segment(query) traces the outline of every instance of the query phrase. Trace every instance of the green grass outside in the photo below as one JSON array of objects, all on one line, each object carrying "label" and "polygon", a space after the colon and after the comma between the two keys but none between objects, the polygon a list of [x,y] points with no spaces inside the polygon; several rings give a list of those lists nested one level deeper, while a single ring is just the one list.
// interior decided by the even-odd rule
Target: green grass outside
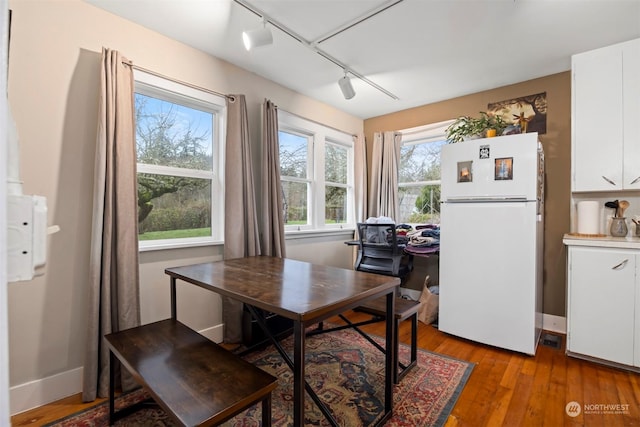
[{"label": "green grass outside", "polygon": [[206,237],[211,236],[211,227],[207,227],[205,228],[188,229],[180,230],[158,231],[139,234],[139,240],[151,240],[174,239],[183,238],[202,237]]}]

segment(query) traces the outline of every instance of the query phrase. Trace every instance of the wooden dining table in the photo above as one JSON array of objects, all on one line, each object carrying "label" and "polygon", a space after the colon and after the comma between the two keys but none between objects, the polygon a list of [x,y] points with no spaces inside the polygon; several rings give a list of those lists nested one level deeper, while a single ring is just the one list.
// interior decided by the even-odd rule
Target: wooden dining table
[{"label": "wooden dining table", "polygon": [[[293,421],[295,426],[303,426],[305,422],[304,405],[305,389],[332,426],[338,425],[329,409],[305,380],[305,340],[307,327],[354,308],[367,301],[386,296],[386,343],[394,343],[395,290],[400,283],[398,278],[321,265],[297,260],[267,256],[257,256],[169,268],[164,271],[170,277],[172,318],[176,318],[176,281],[180,280],[243,302],[271,340],[293,372]],[[294,350],[293,361],[269,330],[261,310],[279,315],[293,321]],[[385,358],[384,412],[374,425],[382,425],[393,415],[393,374],[395,367],[394,353],[391,345],[386,345]]]}]

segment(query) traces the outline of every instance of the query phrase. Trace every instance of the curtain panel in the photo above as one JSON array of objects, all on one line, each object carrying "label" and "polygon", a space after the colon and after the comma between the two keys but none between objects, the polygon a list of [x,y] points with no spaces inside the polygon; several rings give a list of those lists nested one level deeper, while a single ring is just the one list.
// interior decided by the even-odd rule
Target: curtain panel
[{"label": "curtain panel", "polygon": [[373,144],[371,184],[368,215],[376,217],[383,216],[389,217],[397,221],[397,217],[399,212],[398,201],[398,178],[400,157],[401,141],[401,133],[397,132],[388,131],[383,133],[375,131]]},{"label": "curtain panel", "polygon": [[286,257],[283,203],[281,188],[279,151],[277,107],[270,100],[265,100],[263,105],[262,124],[262,184],[261,188],[262,204],[262,237],[261,246],[264,255]]},{"label": "curtain panel", "polygon": [[354,148],[354,186],[355,212],[356,222],[364,222],[367,218],[368,199],[367,188],[367,170],[366,145],[364,136],[361,134],[353,136]]},{"label": "curtain panel", "polygon": [[[245,95],[229,95],[227,99],[227,131],[225,151],[225,205],[224,258],[229,259],[260,255],[261,251],[259,239],[255,197],[254,176],[253,172],[247,109]],[[239,343],[242,339],[242,323],[243,307],[242,303],[223,296],[224,341],[228,343]]]},{"label": "curtain panel", "polygon": [[[87,342],[84,361],[83,401],[93,401],[97,397],[107,397],[109,382],[109,351],[104,342],[104,335],[140,325],[139,269],[138,258],[137,195],[134,104],[133,95],[133,73],[125,58],[117,51],[103,48],[102,52],[98,122],[95,163],[93,211],[88,288]],[[120,381],[122,389],[126,391],[136,387],[135,383],[126,370],[121,369]]]}]

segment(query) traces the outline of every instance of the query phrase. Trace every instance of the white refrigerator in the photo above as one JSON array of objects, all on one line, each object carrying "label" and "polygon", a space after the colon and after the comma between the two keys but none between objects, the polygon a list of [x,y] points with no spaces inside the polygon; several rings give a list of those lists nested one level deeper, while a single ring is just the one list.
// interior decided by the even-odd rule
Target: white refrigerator
[{"label": "white refrigerator", "polygon": [[441,156],[441,202],[439,329],[444,332],[478,342],[531,355],[535,354],[542,327],[542,303],[544,199],[544,155],[537,133],[530,133],[467,141],[443,146]]}]

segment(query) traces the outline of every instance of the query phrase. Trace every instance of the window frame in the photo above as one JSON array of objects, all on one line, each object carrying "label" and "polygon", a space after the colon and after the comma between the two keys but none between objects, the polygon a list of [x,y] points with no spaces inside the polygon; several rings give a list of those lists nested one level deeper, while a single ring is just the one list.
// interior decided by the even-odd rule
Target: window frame
[{"label": "window frame", "polygon": [[[326,154],[326,149],[327,145],[334,146],[345,149],[347,156],[346,163],[347,167],[346,174],[347,174],[345,183],[332,182],[327,180],[325,174],[323,182],[323,193],[322,200],[325,202],[323,211],[324,227],[333,229],[338,228],[342,229],[350,222],[355,228],[355,220],[350,220],[350,218],[355,218],[355,199],[354,192],[355,168],[354,161],[355,149],[353,139],[351,137],[351,144],[347,144],[342,141],[338,141],[332,138],[326,138],[323,152]],[[329,186],[337,187],[346,189],[346,195],[347,213],[345,223],[327,224],[326,211],[326,188]],[[326,164],[325,160],[327,156],[323,154],[323,171],[325,171]]]},{"label": "window frame", "polygon": [[[355,146],[352,135],[332,128],[328,126],[300,117],[294,114],[278,110],[278,131],[289,133],[301,136],[308,136],[309,140],[307,164],[308,191],[307,198],[307,224],[301,225],[285,225],[285,235],[308,232],[325,232],[346,229],[355,229],[354,160]],[[327,144],[343,147],[347,149],[347,177],[345,186],[347,190],[346,200],[347,210],[345,223],[330,224],[326,223],[325,214],[325,191],[327,184],[334,185],[343,185],[337,183],[327,182],[325,178],[325,148]],[[287,176],[284,180],[291,182],[295,180]]]},{"label": "window frame", "polygon": [[145,240],[138,240],[139,252],[177,248],[189,247],[210,246],[224,243],[224,170],[226,123],[226,117],[227,111],[225,98],[200,89],[139,70],[134,70],[134,92],[191,108],[213,113],[212,134],[212,170],[208,171],[142,163],[137,163],[136,179],[138,174],[145,173],[174,176],[184,176],[202,179],[211,179],[211,236],[169,239]]},{"label": "window frame", "polygon": [[[401,148],[406,146],[426,144],[444,141],[448,144],[446,133],[446,129],[455,121],[454,119],[406,129],[400,131],[401,135]],[[398,186],[398,191],[402,188],[420,188],[431,185],[432,186],[441,185],[441,180],[402,182],[400,180],[400,171],[399,169]]]}]

